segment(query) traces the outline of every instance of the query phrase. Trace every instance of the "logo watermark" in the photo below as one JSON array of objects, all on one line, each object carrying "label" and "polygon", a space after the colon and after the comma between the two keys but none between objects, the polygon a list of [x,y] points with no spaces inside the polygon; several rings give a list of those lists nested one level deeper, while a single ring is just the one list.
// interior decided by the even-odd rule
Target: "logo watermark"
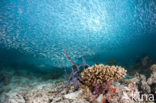
[{"label": "logo watermark", "polygon": [[156,97],[155,99],[156,95],[154,94],[146,94],[140,93],[140,95],[137,99],[134,94],[132,97],[132,99],[136,102],[141,102],[145,101],[148,102],[152,102],[156,101],[156,99],[155,101]]}]

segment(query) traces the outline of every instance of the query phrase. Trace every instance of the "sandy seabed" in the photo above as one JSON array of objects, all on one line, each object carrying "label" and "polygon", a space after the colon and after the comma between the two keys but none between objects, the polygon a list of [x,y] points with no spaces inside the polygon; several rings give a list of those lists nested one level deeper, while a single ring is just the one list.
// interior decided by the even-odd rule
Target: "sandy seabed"
[{"label": "sandy seabed", "polygon": [[64,85],[64,81],[65,81],[62,77],[57,79],[50,79],[46,80],[41,77],[36,78],[36,77],[30,74],[29,75],[25,73],[18,75],[17,75],[15,71],[10,68],[10,71],[8,71],[9,69],[5,70],[5,69],[1,71],[1,75],[0,92],[0,103],[69,103],[73,102],[75,103],[79,103],[83,101],[83,103],[88,103],[87,101],[80,99],[82,100],[73,100],[65,98],[64,95],[67,94],[66,90],[63,91],[59,93],[58,94],[57,89],[61,89]]}]

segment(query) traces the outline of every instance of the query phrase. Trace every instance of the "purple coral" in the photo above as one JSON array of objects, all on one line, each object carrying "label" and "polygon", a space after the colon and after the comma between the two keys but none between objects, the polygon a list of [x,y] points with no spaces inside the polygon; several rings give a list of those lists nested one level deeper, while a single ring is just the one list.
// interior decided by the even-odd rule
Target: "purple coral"
[{"label": "purple coral", "polygon": [[[80,68],[85,67],[83,68],[89,67],[88,63],[87,65],[85,60],[86,59],[82,58],[83,64],[79,65],[74,62],[67,54],[67,49],[65,49],[65,55],[68,60],[72,63],[72,69],[70,70],[72,70],[67,82],[63,89],[61,91],[67,87],[68,85],[73,84],[75,90],[77,90],[79,87],[79,83],[82,83],[81,75],[81,71],[82,72]],[[66,78],[67,76],[68,75],[66,71],[65,70],[66,74]]]}]

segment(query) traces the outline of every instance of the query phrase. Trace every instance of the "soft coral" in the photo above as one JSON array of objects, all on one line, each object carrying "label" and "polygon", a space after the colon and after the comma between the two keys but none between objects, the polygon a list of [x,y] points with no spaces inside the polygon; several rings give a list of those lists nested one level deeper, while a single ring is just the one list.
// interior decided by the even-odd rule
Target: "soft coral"
[{"label": "soft coral", "polygon": [[[66,57],[72,64],[71,74],[70,75],[65,86],[64,87],[61,91],[67,87],[68,85],[73,84],[75,90],[76,90],[80,87],[79,86],[80,81],[82,84],[81,73],[82,72],[80,68],[84,68],[89,67],[88,63],[87,65],[85,60],[86,59],[82,58],[83,64],[79,65],[74,62],[67,54],[67,49],[65,49],[65,55]],[[66,74],[66,78],[67,76],[68,75],[66,71],[65,70]]]}]

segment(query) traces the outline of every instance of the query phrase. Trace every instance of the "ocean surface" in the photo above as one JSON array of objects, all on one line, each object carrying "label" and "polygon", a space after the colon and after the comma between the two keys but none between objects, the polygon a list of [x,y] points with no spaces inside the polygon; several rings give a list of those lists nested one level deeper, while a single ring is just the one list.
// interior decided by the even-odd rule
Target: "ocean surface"
[{"label": "ocean surface", "polygon": [[91,65],[101,63],[106,64],[109,62],[113,61],[123,66],[127,66],[135,64],[139,60],[143,57],[147,56],[153,59],[156,59],[156,0],[0,0],[0,66],[3,67],[7,66],[20,69],[31,71],[43,72],[55,71],[52,75],[59,72],[64,73],[61,71],[65,68],[69,68],[72,66],[65,56],[64,50],[66,49],[69,56],[78,64],[82,63],[81,57],[85,58],[86,62]]}]

